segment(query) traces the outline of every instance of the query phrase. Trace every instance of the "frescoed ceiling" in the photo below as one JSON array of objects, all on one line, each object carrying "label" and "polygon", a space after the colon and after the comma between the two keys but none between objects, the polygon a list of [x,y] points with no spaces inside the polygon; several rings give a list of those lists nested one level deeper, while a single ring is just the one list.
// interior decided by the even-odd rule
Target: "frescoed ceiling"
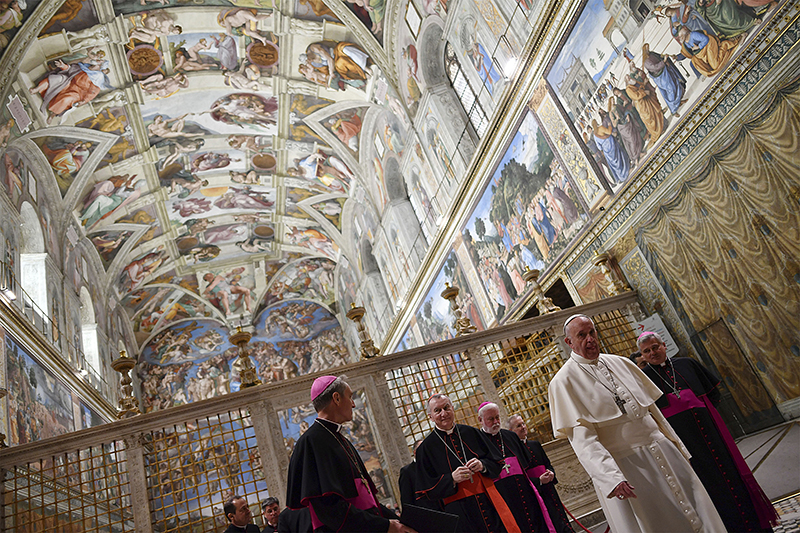
[{"label": "frescoed ceiling", "polygon": [[[344,255],[357,264],[353,243],[343,240],[344,215],[354,189],[360,190],[359,209],[380,213],[382,199],[367,192],[381,190],[373,181],[372,147],[374,135],[392,135],[383,157],[402,152],[409,117],[407,108],[395,90],[394,72],[387,65],[386,5],[331,3],[332,9],[320,0],[158,0],[66,0],[48,19],[21,59],[14,89],[32,123],[25,131],[34,154],[53,174],[52,192],[64,208],[59,217],[69,238],[65,259],[84,237],[95,248],[104,292],[126,309],[139,352],[165,328],[183,320],[211,317],[226,326],[254,326],[262,309],[291,299],[312,300],[336,314],[334,269]],[[6,7],[7,24],[0,29],[5,46],[48,7],[35,1]]]}]

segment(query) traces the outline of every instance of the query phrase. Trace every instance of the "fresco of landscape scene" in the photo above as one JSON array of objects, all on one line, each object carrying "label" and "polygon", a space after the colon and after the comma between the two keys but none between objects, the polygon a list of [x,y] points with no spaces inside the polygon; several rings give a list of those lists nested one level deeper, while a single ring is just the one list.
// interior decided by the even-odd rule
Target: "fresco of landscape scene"
[{"label": "fresco of landscape scene", "polygon": [[584,226],[588,218],[580,200],[573,189],[566,171],[555,156],[532,112],[526,111],[518,129],[500,160],[483,193],[462,231],[462,237],[473,266],[477,271],[491,303],[491,316],[486,317],[487,322],[500,321],[526,287],[522,277],[526,268],[546,270]]},{"label": "fresco of landscape scene", "polygon": [[[229,342],[230,331],[215,320],[199,319],[178,322],[156,334],[147,344],[142,353],[139,374],[142,384],[142,400],[145,411],[162,409],[225,394],[239,389],[238,366],[238,348]],[[348,361],[348,349],[339,322],[329,309],[318,303],[300,300],[281,301],[264,310],[254,324],[255,334],[249,342],[250,357],[256,367],[259,379],[268,383],[343,365]]]},{"label": "fresco of landscape scene", "polygon": [[546,78],[580,140],[588,149],[601,172],[613,187],[623,183],[632,175],[667,132],[673,129],[725,69],[747,40],[782,2],[765,0],[701,0],[661,5],[650,11],[642,4],[643,13],[636,9],[623,23],[612,15],[622,0],[588,0],[549,68]]},{"label": "fresco of landscape scene", "polygon": [[[586,224],[588,218],[584,206],[587,200],[578,196],[571,184],[568,172],[556,157],[532,111],[527,110],[464,227],[455,251],[464,246],[469,263],[462,268],[455,252],[451,252],[402,339],[399,350],[451,338],[454,334],[451,323],[454,318],[440,301],[445,281],[458,286],[461,291],[457,300],[463,312],[478,328],[501,321],[508,310],[526,289],[523,274],[526,269],[546,270]],[[477,275],[469,276],[465,271],[470,270]],[[481,280],[471,284],[467,279]],[[477,320],[479,310],[483,320]],[[442,310],[434,314],[434,308]],[[478,296],[475,291],[484,291]]]},{"label": "fresco of landscape scene", "polygon": [[[92,409],[84,404],[59,380],[49,370],[44,367],[10,336],[5,336],[8,401],[8,438],[12,445],[23,444],[61,435],[79,429],[84,429],[107,423],[104,419]],[[81,419],[79,423],[75,423],[76,411],[80,413]]]},{"label": "fresco of landscape scene", "polygon": [[[342,432],[358,451],[377,489],[379,501],[385,505],[393,505],[394,501],[383,466],[383,459],[377,445],[372,425],[369,405],[362,390],[354,390],[352,398],[355,404],[353,411],[353,420],[342,425]],[[318,417],[311,403],[277,411],[286,448],[287,457],[291,456],[295,444],[300,437]]]}]

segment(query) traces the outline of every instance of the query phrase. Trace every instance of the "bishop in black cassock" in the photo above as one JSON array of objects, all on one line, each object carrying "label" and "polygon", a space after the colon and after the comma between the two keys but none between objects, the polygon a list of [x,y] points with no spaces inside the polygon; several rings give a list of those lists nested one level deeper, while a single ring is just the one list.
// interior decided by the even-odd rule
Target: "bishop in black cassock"
[{"label": "bishop in black cassock", "polygon": [[458,532],[521,532],[507,505],[491,480],[499,475],[503,461],[498,451],[493,450],[477,429],[465,425],[455,424],[453,405],[447,396],[436,394],[428,402],[429,415],[436,426],[417,449],[416,460],[416,494],[418,500],[423,499],[439,502],[444,512],[458,515]]},{"label": "bishop in black cassock", "polygon": [[639,348],[648,365],[643,371],[665,394],[655,404],[659,408],[692,455],[690,462],[716,507],[728,531],[743,532],[772,531],[771,524],[777,523],[777,515],[772,505],[755,479],[715,407],[721,397],[717,386],[720,380],[694,359],[683,357],[667,359],[665,343],[657,333],[645,332],[638,338]]},{"label": "bishop in black cassock", "polygon": [[520,415],[512,415],[508,421],[509,429],[517,435],[529,452],[531,461],[526,472],[538,490],[539,494],[544,502],[550,519],[556,532],[563,533],[573,533],[574,531],[570,524],[564,507],[555,486],[558,481],[551,463],[540,442],[528,438],[526,424]]},{"label": "bishop in black cassock", "polygon": [[314,532],[344,531],[353,532],[414,532],[401,524],[394,513],[378,503],[376,488],[356,449],[340,432],[342,423],[352,419],[352,390],[342,379],[331,376],[324,376],[314,381],[311,395],[313,404],[318,414],[316,421],[297,441],[289,464],[287,495],[287,506],[292,509],[309,508]]},{"label": "bishop in black cassock", "polygon": [[544,503],[525,472],[530,464],[530,455],[515,433],[501,428],[499,408],[495,403],[483,402],[478,413],[484,438],[501,454],[503,461],[499,478],[494,479],[495,485],[512,512],[517,523],[522,531],[555,533]]},{"label": "bishop in black cassock", "polygon": [[[441,511],[438,501],[425,499],[416,500],[416,460],[412,462],[402,467],[399,473],[398,482],[401,498],[401,502],[403,506],[410,504],[434,510]],[[414,453],[416,457],[416,450],[423,441],[418,441],[415,447]]]}]

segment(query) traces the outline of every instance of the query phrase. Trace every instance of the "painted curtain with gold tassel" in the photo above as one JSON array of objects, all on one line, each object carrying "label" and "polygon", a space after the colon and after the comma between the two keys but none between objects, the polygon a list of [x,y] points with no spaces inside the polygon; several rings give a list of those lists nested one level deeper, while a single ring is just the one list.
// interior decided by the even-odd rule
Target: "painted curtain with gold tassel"
[{"label": "painted curtain with gold tassel", "polygon": [[780,89],[763,113],[731,133],[733,137],[727,147],[712,155],[699,175],[687,180],[673,198],[659,208],[651,220],[638,229],[637,241],[654,268],[660,271],[691,329],[697,332],[745,417],[773,409],[773,402],[778,404],[800,397],[800,79]]}]

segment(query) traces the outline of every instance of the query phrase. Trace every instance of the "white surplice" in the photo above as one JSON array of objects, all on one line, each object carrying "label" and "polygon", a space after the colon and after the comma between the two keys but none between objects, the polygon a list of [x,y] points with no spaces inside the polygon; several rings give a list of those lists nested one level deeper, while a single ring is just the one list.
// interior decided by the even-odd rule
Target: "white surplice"
[{"label": "white surplice", "polygon": [[[725,528],[712,502],[688,461],[691,456],[654,403],[663,394],[633,362],[623,357],[602,353],[596,360],[588,360],[572,352],[571,357],[554,377],[549,386],[549,396],[552,424],[556,438],[568,438],[580,462],[590,476],[612,531],[619,533],[633,533],[726,532]],[[622,500],[608,496],[624,480],[633,486],[637,498]],[[617,405],[612,390],[624,401],[625,415]]]}]

